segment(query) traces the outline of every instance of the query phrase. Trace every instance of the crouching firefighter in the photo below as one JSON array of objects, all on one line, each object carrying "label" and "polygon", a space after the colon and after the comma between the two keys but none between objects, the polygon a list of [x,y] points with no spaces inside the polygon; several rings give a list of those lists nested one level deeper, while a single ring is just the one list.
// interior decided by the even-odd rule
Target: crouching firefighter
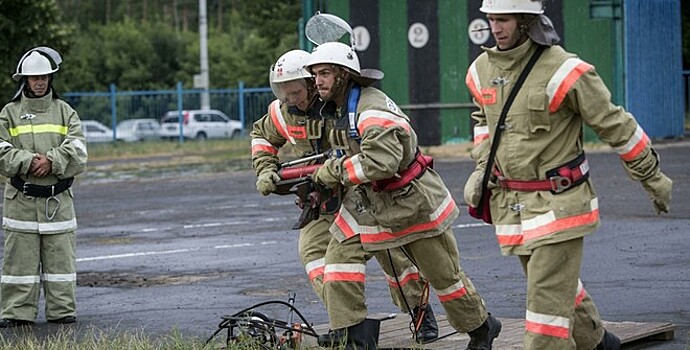
[{"label": "crouching firefighter", "polygon": [[324,296],[333,337],[348,344],[349,349],[368,349],[372,343],[366,322],[367,309],[363,278],[356,278],[356,272],[362,271],[368,259],[383,252],[403,252],[429,281],[446,312],[450,325],[459,332],[469,333],[471,340],[467,349],[489,349],[501,330],[501,323],[488,313],[483,301],[460,267],[457,245],[451,226],[460,212],[439,175],[432,169],[430,159],[421,154],[418,148],[417,137],[406,116],[392,100],[381,91],[368,85],[384,76],[379,70],[362,70],[356,53],[350,46],[337,42],[329,42],[314,48],[308,68],[313,75],[321,98],[337,105],[335,124],[328,135],[331,146],[345,151],[346,156],[328,159],[312,176],[315,182],[329,188],[344,187],[343,202],[329,230],[333,236],[325,256],[325,272]]},{"label": "crouching firefighter", "polygon": [[[325,156],[315,156],[333,148],[326,137],[335,126],[335,104],[321,101],[316,91],[313,78],[304,68],[310,56],[307,51],[293,50],[281,56],[271,68],[269,74],[270,86],[277,99],[269,105],[268,113],[254,123],[251,133],[252,162],[257,175],[256,189],[264,195],[279,192],[279,187],[285,180],[279,174],[289,170],[285,163],[281,166],[278,154],[280,149],[288,143],[296,156],[304,158],[311,157],[310,161],[291,163],[303,167],[323,163]],[[388,252],[382,250],[374,255],[385,273],[392,300],[403,312],[412,314],[415,325],[414,337],[419,342],[427,342],[438,338],[438,328],[432,309],[427,303],[428,295],[425,291],[426,281],[408,258],[401,250]],[[335,200],[325,197],[319,198],[317,213],[299,224],[299,255],[313,288],[320,300],[324,300],[324,282],[328,272],[324,262],[332,237],[328,230],[334,221],[340,202],[337,197],[338,189],[323,192],[335,195]],[[365,273],[363,264],[347,276],[355,276],[363,282]],[[311,180],[304,172],[299,181],[307,180],[311,184]],[[333,157],[339,152],[329,152]],[[308,200],[303,205],[314,204]]]}]

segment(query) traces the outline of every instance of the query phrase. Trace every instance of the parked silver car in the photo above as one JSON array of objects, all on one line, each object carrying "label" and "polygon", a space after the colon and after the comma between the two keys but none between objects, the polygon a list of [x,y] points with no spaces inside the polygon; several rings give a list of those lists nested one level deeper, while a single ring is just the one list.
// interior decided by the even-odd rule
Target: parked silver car
[{"label": "parked silver car", "polygon": [[156,139],[159,139],[161,125],[156,119],[150,118],[144,118],[142,119],[133,119],[125,120],[119,123],[116,130],[116,136],[118,141],[132,142]]},{"label": "parked silver car", "polygon": [[[238,118],[231,118],[222,112],[217,110],[186,110],[182,112],[182,126],[184,138],[191,139],[222,138],[236,138],[240,136],[242,131],[242,124]],[[167,139],[172,139],[179,138],[180,130],[179,111],[170,111],[165,114],[161,120],[161,124],[160,137]]]},{"label": "parked silver car", "polygon": [[87,143],[100,142],[109,142],[113,140],[113,131],[109,128],[100,122],[95,120],[82,120],[81,123],[82,130],[85,137]]}]

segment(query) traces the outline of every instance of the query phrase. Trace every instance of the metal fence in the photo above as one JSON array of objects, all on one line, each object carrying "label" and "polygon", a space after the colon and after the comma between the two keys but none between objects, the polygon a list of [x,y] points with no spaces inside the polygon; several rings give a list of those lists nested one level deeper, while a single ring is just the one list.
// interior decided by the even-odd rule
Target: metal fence
[{"label": "metal fence", "polygon": [[[118,91],[113,84],[108,92],[71,92],[63,94],[64,98],[77,112],[82,120],[95,120],[111,127],[114,133],[118,124],[124,120],[139,118],[152,118],[158,120],[169,111],[193,110],[200,109],[203,90],[197,89],[183,89],[182,84],[178,82],[176,90],[134,91]],[[242,123],[244,132],[249,129],[252,123],[264,115],[270,102],[275,98],[270,88],[245,88],[241,81],[236,89],[216,89],[208,91],[209,95],[210,108],[221,111],[231,117],[238,117]]]},{"label": "metal fence", "polygon": [[685,99],[685,116],[686,124],[688,124],[688,122],[687,122],[690,117],[690,70],[684,70],[683,73],[683,90],[685,93],[684,97]]}]

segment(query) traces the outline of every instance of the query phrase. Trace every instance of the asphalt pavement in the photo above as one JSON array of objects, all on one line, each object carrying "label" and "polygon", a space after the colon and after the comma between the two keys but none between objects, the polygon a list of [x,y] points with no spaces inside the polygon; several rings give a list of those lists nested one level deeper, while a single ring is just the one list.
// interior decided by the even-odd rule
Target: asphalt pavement
[{"label": "asphalt pavement", "polygon": [[[143,331],[153,336],[165,335],[175,328],[187,335],[204,339],[214,332],[223,316],[268,300],[287,301],[289,293],[296,293],[295,305],[310,323],[319,324],[328,322],[325,310],[311,289],[297,254],[298,233],[290,228],[300,213],[289,196],[262,196],[255,191],[253,174],[250,170],[207,172],[198,167],[182,168],[144,177],[133,174],[102,175],[108,172],[106,164],[98,164],[77,180],[74,189],[79,228],[77,236],[78,306],[78,327],[120,331]],[[598,193],[602,224],[595,234],[587,237],[581,278],[606,321],[669,322],[676,325],[675,340],[639,343],[627,349],[690,349],[690,142],[679,141],[657,145],[663,171],[675,181],[670,214],[657,216],[642,186],[627,177],[616,154],[608,151],[595,151],[588,153],[592,176]],[[462,215],[454,224],[461,257],[461,264],[485,300],[490,311],[498,317],[524,318],[525,281],[517,258],[501,256],[491,227],[469,217],[462,202],[462,185],[474,166],[468,159],[437,159],[435,165],[461,206]],[[384,277],[373,260],[368,266],[367,291],[369,312],[398,312],[389,301]],[[36,324],[30,331],[41,337],[55,332],[57,327],[46,324],[42,311]],[[438,314],[443,312],[436,298],[432,296],[432,304]],[[284,310],[276,309],[274,317],[285,319]]]}]

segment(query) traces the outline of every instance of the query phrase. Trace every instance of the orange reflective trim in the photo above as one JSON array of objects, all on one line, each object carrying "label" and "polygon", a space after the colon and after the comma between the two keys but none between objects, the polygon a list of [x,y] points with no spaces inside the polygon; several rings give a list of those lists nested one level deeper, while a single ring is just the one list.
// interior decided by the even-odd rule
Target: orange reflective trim
[{"label": "orange reflective trim", "polygon": [[258,153],[259,152],[266,152],[271,154],[276,155],[278,154],[278,150],[273,147],[264,145],[256,145],[252,147],[252,155],[254,155]]},{"label": "orange reflective trim", "polygon": [[422,232],[431,230],[439,226],[447,218],[451,215],[455,206],[455,202],[450,200],[439,216],[434,220],[410,226],[403,230],[397,232],[387,231],[383,231],[375,233],[369,233],[361,234],[360,237],[362,243],[379,243],[399,238],[399,237],[418,232]]},{"label": "orange reflective trim", "polygon": [[475,81],[473,74],[474,72],[476,75],[476,65],[473,63],[468,70],[466,77],[465,82],[470,92],[473,97],[478,103],[483,105],[483,100],[482,95],[480,92],[480,87]]},{"label": "orange reflective trim", "polygon": [[440,290],[436,290],[436,294],[441,302],[447,302],[461,298],[467,294],[467,290],[461,279],[459,281],[448,287]]},{"label": "orange reflective trim", "polygon": [[397,283],[395,279],[396,278],[391,278],[390,276],[386,276],[389,286],[393,288],[398,288],[403,287],[408,283],[411,281],[418,281],[419,279],[419,274],[418,272],[416,273],[412,273],[405,275],[401,280],[400,277]]},{"label": "orange reflective trim", "polygon": [[365,176],[363,168],[360,161],[360,154],[358,154],[353,156],[346,159],[343,163],[348,178],[351,183],[356,184],[360,184],[369,181],[367,177]]},{"label": "orange reflective trim", "polygon": [[337,213],[334,222],[336,225],[342,232],[347,239],[352,237],[357,234],[353,228],[351,224],[352,222],[355,226],[356,223],[349,212],[347,212],[342,206],[339,213]]},{"label": "orange reflective trim", "polygon": [[496,97],[497,93],[495,88],[482,88],[481,91],[482,104],[485,105],[491,105],[496,103]]},{"label": "orange reflective trim", "polygon": [[650,142],[650,140],[647,134],[643,132],[641,140],[634,145],[630,151],[620,155],[621,158],[625,161],[630,161],[634,159],[642,153]]},{"label": "orange reflective trim", "polygon": [[327,272],[324,276],[324,282],[352,282],[365,283],[365,274],[357,272]]},{"label": "orange reflective trim", "polygon": [[496,236],[498,244],[501,246],[513,246],[522,245],[524,244],[523,235],[518,234],[520,235],[498,235]]},{"label": "orange reflective trim", "polygon": [[557,111],[564,99],[568,92],[577,80],[586,72],[594,67],[586,62],[580,61],[561,81],[557,88],[551,101],[549,105],[549,110],[551,114]]},{"label": "orange reflective trim", "polygon": [[586,290],[585,292],[584,288],[577,288],[579,289],[579,293],[576,295],[575,304],[576,307],[581,305],[582,302],[587,295]]},{"label": "orange reflective trim", "polygon": [[312,270],[308,272],[308,274],[310,281],[314,281],[316,278],[323,277],[324,275],[324,270],[325,268],[323,266]]},{"label": "orange reflective trim", "polygon": [[270,106],[270,113],[271,119],[278,132],[287,140],[294,144],[294,140],[291,138],[286,129],[286,124],[283,118],[282,114],[279,109],[280,108],[280,104],[279,100],[275,100]]},{"label": "orange reflective trim", "polygon": [[307,138],[307,134],[306,127],[304,126],[295,126],[287,125],[288,132],[290,136],[295,137],[293,138],[303,139]]},{"label": "orange reflective trim", "polygon": [[401,127],[409,133],[409,128],[410,128],[409,124],[405,123],[398,122],[385,118],[370,117],[365,120],[359,123],[358,124],[358,129],[361,135],[366,129],[372,126],[377,126],[385,128],[396,127]]},{"label": "orange reflective trim", "polygon": [[259,152],[264,152],[269,153],[273,155],[277,155],[279,150],[266,140],[262,138],[256,138],[251,140],[251,148],[252,156],[256,155]]},{"label": "orange reflective trim", "polygon": [[462,287],[462,288],[452,293],[444,295],[438,295],[440,302],[447,302],[461,298],[467,294],[467,291],[465,287]]},{"label": "orange reflective trim", "polygon": [[599,211],[597,207],[590,212],[565,218],[557,219],[548,223],[529,230],[523,230],[523,234],[525,241],[532,240],[547,235],[566,230],[595,223],[599,220]]},{"label": "orange reflective trim", "polygon": [[569,339],[569,329],[567,328],[542,324],[526,320],[525,323],[525,327],[526,331],[537,334],[550,336],[565,339]]}]

